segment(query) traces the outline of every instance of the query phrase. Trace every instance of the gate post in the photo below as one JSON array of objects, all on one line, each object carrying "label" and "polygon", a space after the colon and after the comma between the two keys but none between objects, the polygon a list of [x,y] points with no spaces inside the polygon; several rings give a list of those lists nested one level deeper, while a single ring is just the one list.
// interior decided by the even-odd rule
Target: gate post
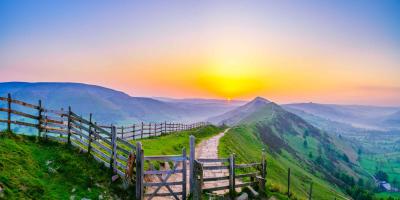
[{"label": "gate post", "polygon": [[143,191],[142,187],[143,183],[143,166],[142,168],[144,160],[143,158],[143,153],[142,146],[141,142],[137,142],[136,149],[136,200],[142,200],[143,198]]},{"label": "gate post", "polygon": [[230,188],[229,186],[229,191],[231,198],[233,198],[235,194],[235,161],[234,156],[232,153],[229,158],[229,184]]},{"label": "gate post", "polygon": [[194,173],[194,169],[195,151],[195,138],[192,134],[190,137],[190,150],[189,161],[189,165],[190,169],[189,174],[190,190],[189,190],[191,194],[194,190],[195,185],[194,181],[195,177]]},{"label": "gate post", "polygon": [[182,164],[182,171],[183,169],[182,176],[182,200],[186,200],[187,192],[187,161],[186,148],[183,148],[182,151],[182,157],[183,155]]}]

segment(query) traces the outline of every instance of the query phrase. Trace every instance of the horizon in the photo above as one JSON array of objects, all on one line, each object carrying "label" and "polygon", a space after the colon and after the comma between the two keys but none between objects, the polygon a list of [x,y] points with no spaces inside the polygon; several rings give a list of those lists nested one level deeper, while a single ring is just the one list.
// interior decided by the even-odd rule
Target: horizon
[{"label": "horizon", "polygon": [[248,99],[231,99],[229,100],[221,98],[213,98],[195,97],[191,97],[179,98],[167,96],[136,96],[128,93],[124,91],[100,85],[86,83],[80,82],[34,82],[14,81],[10,81],[8,82],[0,82],[0,84],[3,83],[21,83],[40,84],[44,83],[59,84],[82,84],[110,89],[119,92],[121,92],[132,97],[146,98],[150,98],[162,101],[164,101],[159,99],[180,100],[210,100],[223,101],[227,103],[230,103],[231,101],[241,103],[247,103],[255,99],[260,97],[271,102],[276,103],[279,105],[302,104],[317,104],[328,105],[351,106],[358,106],[379,107],[396,108],[400,109],[400,105],[384,105],[362,104],[342,104],[333,102],[331,103],[327,103],[312,101],[306,102],[298,101],[294,100],[290,102],[280,102],[274,101],[274,100],[264,96],[257,95],[252,97]]},{"label": "horizon", "polygon": [[253,0],[244,2],[237,1],[223,2],[204,1],[200,2],[161,1],[143,2],[134,1],[117,4],[101,1],[96,3],[61,1],[56,2],[2,1],[0,5],[0,26],[4,27],[0,32],[0,67],[1,81],[44,82],[74,82],[98,85],[124,92],[132,96],[154,97],[250,100],[254,97],[261,96],[280,104],[300,102],[316,102],[324,104],[388,106],[400,107],[400,19],[400,3],[395,1],[345,1],[325,2],[313,1],[307,5],[297,1],[279,2]]}]

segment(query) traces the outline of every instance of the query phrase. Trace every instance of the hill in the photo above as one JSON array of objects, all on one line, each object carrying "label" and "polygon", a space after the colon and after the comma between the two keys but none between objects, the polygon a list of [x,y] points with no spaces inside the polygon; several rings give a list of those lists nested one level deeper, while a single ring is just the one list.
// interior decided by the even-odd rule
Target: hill
[{"label": "hill", "polygon": [[[288,166],[292,169],[293,177],[293,193],[299,198],[306,198],[310,181],[314,183],[316,199],[332,199],[335,197],[341,199],[345,199],[344,190],[351,190],[359,180],[364,183],[369,181],[369,177],[358,167],[357,158],[357,154],[355,150],[337,138],[332,137],[316,128],[298,116],[285,110],[277,104],[271,102],[257,103],[261,99],[256,99],[251,102],[235,110],[235,113],[245,113],[243,118],[238,119],[235,115],[231,115],[234,120],[225,117],[223,121],[234,121],[236,126],[229,131],[222,139],[222,144],[220,148],[220,154],[225,155],[232,153],[236,153],[239,161],[246,162],[257,160],[260,154],[261,148],[266,148],[271,156],[269,156],[269,173],[270,189],[285,192],[285,188],[286,180],[281,178],[286,176]],[[240,108],[246,108],[242,112]]]},{"label": "hill", "polygon": [[100,86],[77,83],[68,83],[42,82],[38,83],[16,82],[0,83],[0,96],[7,96],[7,93],[11,93],[12,97],[20,100],[35,103],[40,99],[45,107],[51,109],[58,109],[62,108],[67,109],[70,105],[74,111],[83,115],[93,114],[96,121],[103,123],[130,123],[144,121],[144,122],[169,121],[194,122],[203,120],[211,116],[225,112],[233,108],[221,102],[207,103],[187,103],[157,100],[152,98],[138,97],[132,97],[125,93]]},{"label": "hill", "polygon": [[68,148],[64,145],[55,142],[47,141],[36,141],[36,137],[17,136],[2,132],[0,136],[0,199],[81,199],[85,198],[90,199],[116,199],[120,198],[127,199],[129,194],[120,188],[122,183],[120,180],[111,184],[111,178],[112,174],[101,164],[84,154],[79,153],[76,149]]},{"label": "hill", "polygon": [[296,110],[301,111],[307,114],[311,114],[326,120],[347,124],[357,128],[372,130],[377,130],[384,131],[388,129],[382,121],[394,113],[399,110],[399,108],[393,107],[368,106],[356,105],[342,105],[328,104],[306,103],[299,103],[297,104],[289,104],[283,105],[284,108],[291,111]]},{"label": "hill", "polygon": [[212,117],[207,120],[208,121],[212,123],[217,124],[235,125],[245,118],[252,114],[254,112],[261,108],[270,103],[268,100],[261,97],[256,97],[255,99],[247,103],[232,110],[221,115],[216,116]]}]

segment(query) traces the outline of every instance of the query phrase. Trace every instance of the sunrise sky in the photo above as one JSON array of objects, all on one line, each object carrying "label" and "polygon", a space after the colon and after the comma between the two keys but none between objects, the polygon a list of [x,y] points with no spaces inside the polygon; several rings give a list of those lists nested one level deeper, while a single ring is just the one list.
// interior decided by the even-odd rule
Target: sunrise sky
[{"label": "sunrise sky", "polygon": [[164,96],[182,98],[188,97],[250,99],[258,95],[280,103],[309,101],[327,103],[388,105],[400,106],[400,1],[261,1],[171,1],[167,0],[153,1],[11,1],[0,1],[0,81],[24,81],[39,82],[46,81],[69,82],[80,82],[100,85],[123,91],[134,96]]}]

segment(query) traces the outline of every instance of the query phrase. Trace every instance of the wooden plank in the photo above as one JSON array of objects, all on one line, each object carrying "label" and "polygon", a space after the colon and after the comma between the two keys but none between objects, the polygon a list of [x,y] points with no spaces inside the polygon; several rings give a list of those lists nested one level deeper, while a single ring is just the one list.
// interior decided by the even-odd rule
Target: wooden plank
[{"label": "wooden plank", "polygon": [[227,162],[230,160],[226,158],[219,159],[217,158],[213,159],[209,158],[198,158],[200,159],[195,159],[199,162],[204,162],[202,163],[213,162]]},{"label": "wooden plank", "polygon": [[35,116],[30,114],[15,110],[10,109],[12,110],[10,110],[6,108],[0,108],[0,111],[3,112],[8,112],[6,113],[10,112],[10,113],[25,117],[37,120],[38,118],[38,116]]},{"label": "wooden plank", "polygon": [[158,175],[169,174],[182,173],[183,170],[182,169],[179,169],[175,170],[152,170],[144,171],[144,174],[147,175]]},{"label": "wooden plank", "polygon": [[92,143],[100,147],[100,149],[101,149],[109,153],[111,153],[112,152],[111,147],[108,147],[102,144],[95,140],[92,140]]},{"label": "wooden plank", "polygon": [[126,164],[124,164],[118,161],[115,161],[115,163],[117,167],[121,167],[122,169],[126,169]]},{"label": "wooden plank", "polygon": [[27,107],[35,109],[38,109],[39,107],[39,106],[24,102],[19,100],[11,99],[11,101],[12,103],[21,105]]},{"label": "wooden plank", "polygon": [[229,189],[230,186],[228,184],[227,186],[223,186],[208,188],[203,188],[203,191],[214,192],[212,191],[224,190]]},{"label": "wooden plank", "polygon": [[93,158],[102,163],[108,168],[109,168],[109,163],[108,163],[97,156],[93,154],[92,153]]},{"label": "wooden plank", "polygon": [[39,125],[25,122],[10,120],[4,120],[0,119],[0,123],[7,123],[19,125],[32,127],[37,128],[38,126]]},{"label": "wooden plank", "polygon": [[230,176],[224,176],[220,177],[217,177],[203,178],[203,182],[220,181],[218,180],[229,180]]},{"label": "wooden plank", "polygon": [[116,151],[118,152],[119,151],[127,155],[129,155],[130,152],[128,150],[124,149],[119,146],[118,145]]},{"label": "wooden plank", "polygon": [[257,184],[257,182],[245,182],[243,183],[237,184],[236,183],[235,188],[240,188],[249,186]]},{"label": "wooden plank", "polygon": [[203,166],[203,170],[216,170],[225,169],[229,169],[229,166]]},{"label": "wooden plank", "polygon": [[120,154],[117,154],[117,159],[122,160],[126,162],[128,161],[128,158]]},{"label": "wooden plank", "polygon": [[68,133],[67,130],[63,129],[54,128],[54,127],[43,126],[42,129],[43,129],[47,132],[51,132],[56,131],[54,132],[66,134]]},{"label": "wooden plank", "polygon": [[119,138],[117,138],[117,141],[130,148],[133,149],[135,148],[135,146],[127,141],[123,139]]},{"label": "wooden plank", "polygon": [[236,175],[235,178],[251,177],[256,177],[259,173],[260,172],[256,172],[252,173],[249,173]]},{"label": "wooden plank", "polygon": [[[182,192],[173,192],[175,193],[170,194],[172,193],[158,193],[153,196],[156,196],[162,197],[169,196],[178,195],[182,195]],[[153,195],[153,193],[145,193],[144,196],[149,196]]]},{"label": "wooden plank", "polygon": [[169,186],[176,185],[180,185],[182,184],[181,180],[180,182],[145,182],[144,185],[146,187],[162,186],[168,185]]},{"label": "wooden plank", "polygon": [[165,156],[145,156],[144,158],[145,160],[154,161],[182,161],[187,159],[184,158],[180,155],[167,155]]},{"label": "wooden plank", "polygon": [[68,112],[59,110],[44,109],[43,108],[43,112],[55,114],[62,117],[63,116],[67,116],[68,114]]},{"label": "wooden plank", "polygon": [[252,167],[261,166],[261,163],[252,163],[248,164],[241,164],[235,165],[235,168],[247,168]]},{"label": "wooden plank", "polygon": [[[96,148],[97,147],[92,146],[91,150],[96,153],[102,156],[104,159],[109,160],[110,158],[107,154]],[[106,162],[105,160],[104,162]]]}]

